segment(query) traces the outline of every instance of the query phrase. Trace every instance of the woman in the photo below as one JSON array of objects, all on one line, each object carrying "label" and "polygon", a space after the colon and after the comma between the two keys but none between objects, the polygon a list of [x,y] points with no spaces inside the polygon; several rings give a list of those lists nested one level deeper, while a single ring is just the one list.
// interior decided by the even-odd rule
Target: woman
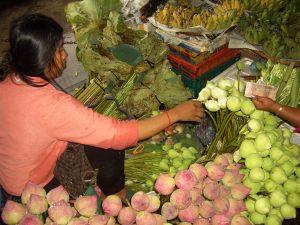
[{"label": "woman", "polygon": [[150,137],[177,121],[193,121],[198,122],[205,115],[200,102],[196,101],[188,101],[177,106],[158,116],[138,121],[134,120],[121,121],[101,115],[84,106],[71,96],[55,89],[49,82],[61,75],[66,65],[67,54],[63,46],[63,29],[59,24],[49,17],[38,14],[21,16],[12,23],[10,31],[10,48],[4,65],[0,71],[0,185],[11,195],[19,196],[28,180],[45,187],[54,179],[53,172],[58,159],[66,149],[69,142],[73,142],[105,149],[111,148],[121,150],[134,145],[140,140]]}]

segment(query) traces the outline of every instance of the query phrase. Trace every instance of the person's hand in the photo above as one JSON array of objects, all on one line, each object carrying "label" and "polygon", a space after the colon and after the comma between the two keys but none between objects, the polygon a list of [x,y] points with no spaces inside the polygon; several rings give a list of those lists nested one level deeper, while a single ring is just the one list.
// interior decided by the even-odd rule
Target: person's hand
[{"label": "person's hand", "polygon": [[271,99],[266,97],[257,96],[253,96],[255,97],[252,100],[252,101],[257,109],[271,112],[275,112],[279,106],[280,105]]},{"label": "person's hand", "polygon": [[172,116],[170,117],[175,118],[177,118],[174,120],[179,121],[187,121],[200,122],[201,119],[205,116],[204,109],[202,106],[201,102],[196,100],[189,100],[191,101],[187,101],[178,105],[169,111]]}]

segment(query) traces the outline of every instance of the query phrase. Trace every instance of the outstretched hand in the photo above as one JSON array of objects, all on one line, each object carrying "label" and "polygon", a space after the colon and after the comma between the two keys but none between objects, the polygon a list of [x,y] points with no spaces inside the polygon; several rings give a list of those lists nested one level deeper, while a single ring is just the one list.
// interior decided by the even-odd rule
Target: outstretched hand
[{"label": "outstretched hand", "polygon": [[275,112],[278,107],[278,103],[277,103],[271,99],[266,97],[256,96],[252,99],[252,100],[254,104],[257,109],[271,112]]},{"label": "outstretched hand", "polygon": [[201,102],[196,100],[191,100],[180,104],[170,110],[170,113],[172,113],[176,121],[185,121],[200,122],[201,119],[205,116],[204,109]]}]

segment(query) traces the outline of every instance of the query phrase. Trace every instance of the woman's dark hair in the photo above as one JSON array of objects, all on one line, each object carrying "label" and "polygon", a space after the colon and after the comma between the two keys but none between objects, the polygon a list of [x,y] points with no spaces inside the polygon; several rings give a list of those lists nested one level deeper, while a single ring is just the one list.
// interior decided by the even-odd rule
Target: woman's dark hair
[{"label": "woman's dark hair", "polygon": [[13,21],[10,28],[9,38],[10,48],[6,56],[0,66],[0,81],[3,81],[7,77],[9,73],[17,73],[23,81],[32,86],[40,86],[32,82],[31,77],[40,77],[47,80],[44,74],[45,68],[53,63],[53,60],[55,52],[63,38],[63,28],[55,21],[51,18],[40,14],[31,14],[22,16]]}]

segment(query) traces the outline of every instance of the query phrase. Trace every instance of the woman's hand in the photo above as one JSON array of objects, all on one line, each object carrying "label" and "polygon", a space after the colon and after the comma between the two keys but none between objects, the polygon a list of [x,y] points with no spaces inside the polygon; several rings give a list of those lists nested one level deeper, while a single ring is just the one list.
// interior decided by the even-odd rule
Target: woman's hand
[{"label": "woman's hand", "polygon": [[205,116],[204,109],[201,102],[196,100],[191,100],[180,104],[173,108],[174,109],[169,110],[170,117],[172,118],[172,122],[181,121],[187,121],[200,122],[201,119]]},{"label": "woman's hand", "polygon": [[280,106],[280,105],[271,99],[266,97],[256,96],[252,99],[252,101],[257,109],[266,111],[273,112],[273,113],[277,111]]}]

